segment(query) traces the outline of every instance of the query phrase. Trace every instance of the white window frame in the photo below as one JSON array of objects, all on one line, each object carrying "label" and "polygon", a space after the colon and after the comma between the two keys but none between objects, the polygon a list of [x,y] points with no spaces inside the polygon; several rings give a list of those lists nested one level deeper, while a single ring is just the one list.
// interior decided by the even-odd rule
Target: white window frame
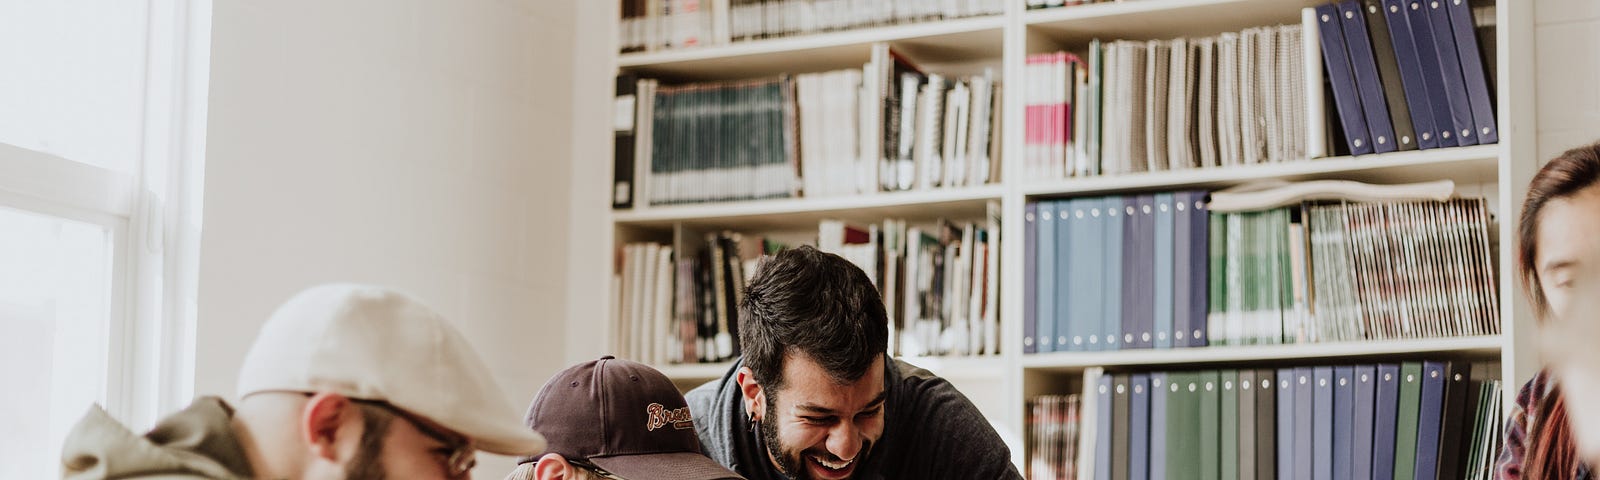
[{"label": "white window frame", "polygon": [[142,134],[142,148],[131,172],[121,172],[81,163],[57,156],[0,143],[0,205],[105,227],[112,238],[110,310],[107,359],[106,407],[111,414],[138,432],[150,427],[163,415],[186,405],[193,398],[196,300],[210,50],[211,0],[149,0]]}]

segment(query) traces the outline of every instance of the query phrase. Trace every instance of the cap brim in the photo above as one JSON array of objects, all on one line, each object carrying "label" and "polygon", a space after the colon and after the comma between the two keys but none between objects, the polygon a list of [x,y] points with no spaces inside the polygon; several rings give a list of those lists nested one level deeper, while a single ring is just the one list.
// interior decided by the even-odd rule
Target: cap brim
[{"label": "cap brim", "polygon": [[694,480],[721,480],[730,479],[745,480],[742,476],[726,468],[707,457],[694,452],[674,452],[653,454],[601,457],[592,457],[587,460],[598,466],[625,479]]},{"label": "cap brim", "polygon": [[536,456],[542,454],[547,446],[546,439],[537,432],[519,425],[516,429],[499,429],[493,432],[482,432],[475,434],[471,432],[464,432],[473,438],[477,449],[491,453],[513,456]]}]

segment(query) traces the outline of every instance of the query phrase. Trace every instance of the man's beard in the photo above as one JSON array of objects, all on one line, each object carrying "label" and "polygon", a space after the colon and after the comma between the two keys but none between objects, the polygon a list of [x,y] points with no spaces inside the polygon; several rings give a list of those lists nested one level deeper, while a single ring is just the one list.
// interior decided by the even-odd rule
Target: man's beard
[{"label": "man's beard", "polygon": [[380,480],[386,477],[381,461],[384,439],[393,417],[385,414],[378,414],[362,408],[363,426],[362,435],[355,455],[345,467],[345,479],[350,480]]},{"label": "man's beard", "polygon": [[[758,421],[760,432],[768,454],[780,472],[794,480],[811,480],[810,470],[805,467],[805,455],[817,455],[836,463],[844,463],[842,459],[825,450],[807,452],[789,448],[781,443],[778,433],[778,426],[773,414],[776,410],[776,396],[768,394],[767,398],[766,415]],[[863,446],[852,462],[858,465],[867,458],[872,446],[871,441],[863,440]]]}]

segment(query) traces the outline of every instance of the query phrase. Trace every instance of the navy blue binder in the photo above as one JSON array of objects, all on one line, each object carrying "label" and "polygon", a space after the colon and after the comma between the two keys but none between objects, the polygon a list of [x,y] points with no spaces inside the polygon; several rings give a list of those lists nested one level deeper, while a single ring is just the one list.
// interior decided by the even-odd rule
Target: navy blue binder
[{"label": "navy blue binder", "polygon": [[1025,354],[1037,353],[1037,348],[1035,336],[1037,332],[1039,279],[1038,274],[1038,253],[1040,242],[1037,236],[1036,219],[1038,212],[1038,202],[1030,202],[1025,205],[1024,224],[1024,279],[1025,283],[1023,308],[1024,312],[1023,326],[1024,330],[1023,350]]},{"label": "navy blue binder", "polygon": [[1122,298],[1121,315],[1116,330],[1121,333],[1117,348],[1122,349],[1130,349],[1137,348],[1135,319],[1139,313],[1138,303],[1142,300],[1142,292],[1148,293],[1148,285],[1139,274],[1141,262],[1138,257],[1140,250],[1138,243],[1141,215],[1137,196],[1129,195],[1123,197],[1123,238],[1122,273]]},{"label": "navy blue binder", "polygon": [[[1440,146],[1463,146],[1475,144],[1475,137],[1462,138],[1458,133],[1464,130],[1471,132],[1470,108],[1465,101],[1465,91],[1459,71],[1459,63],[1447,26],[1443,29],[1436,29],[1431,21],[1426,2],[1422,0],[1405,0],[1405,11],[1417,50],[1419,64],[1422,68],[1430,97],[1429,102],[1433,112],[1435,127],[1438,131]],[[1435,30],[1442,30],[1438,35]]]},{"label": "navy blue binder", "polygon": [[[1190,283],[1192,266],[1191,259],[1192,249],[1189,243],[1192,239],[1192,216],[1189,212],[1191,203],[1192,192],[1178,192],[1173,195],[1172,235],[1171,256],[1172,271],[1170,288],[1172,297],[1172,335],[1171,346],[1175,348],[1190,347],[1190,335],[1192,295],[1197,291]],[[1205,290],[1198,290],[1203,294]]]},{"label": "navy blue binder", "polygon": [[1191,236],[1184,242],[1189,248],[1190,267],[1187,287],[1191,292],[1189,304],[1189,346],[1194,347],[1208,346],[1208,333],[1209,283],[1209,228],[1210,224],[1206,205],[1208,192],[1202,191],[1190,191],[1186,209],[1191,219]]},{"label": "navy blue binder", "polygon": [[1125,283],[1123,269],[1126,261],[1124,253],[1124,229],[1128,217],[1125,213],[1124,197],[1113,196],[1103,199],[1104,213],[1105,217],[1102,234],[1105,261],[1102,282],[1104,290],[1102,300],[1103,309],[1100,327],[1096,329],[1100,336],[1098,341],[1091,340],[1091,345],[1098,345],[1100,350],[1116,350],[1120,341],[1124,299],[1131,292],[1124,289]]},{"label": "navy blue binder", "polygon": [[1130,398],[1129,433],[1130,440],[1129,461],[1129,479],[1134,480],[1145,480],[1149,478],[1150,467],[1151,429],[1152,425],[1151,410],[1151,383],[1149,374],[1133,374],[1130,378]]},{"label": "navy blue binder", "polygon": [[1154,196],[1153,250],[1154,276],[1151,283],[1147,284],[1153,291],[1154,302],[1153,321],[1153,348],[1169,348],[1173,347],[1174,313],[1174,275],[1175,271],[1174,258],[1174,219],[1175,215],[1174,197],[1173,193],[1159,193]]},{"label": "navy blue binder", "polygon": [[1372,450],[1372,480],[1394,480],[1394,459],[1397,453],[1395,449],[1399,393],[1399,364],[1381,364],[1377,366],[1375,398],[1375,411]]},{"label": "navy blue binder", "polygon": [[1489,88],[1483,58],[1480,54],[1478,40],[1469,2],[1464,0],[1443,1],[1453,31],[1470,107],[1479,144],[1498,143],[1498,134],[1492,100],[1492,93]]},{"label": "navy blue binder", "polygon": [[1479,143],[1467,87],[1463,73],[1460,56],[1446,6],[1450,0],[1430,0],[1423,3],[1422,7],[1428,10],[1428,17],[1434,40],[1435,51],[1439,55],[1440,65],[1446,91],[1450,95],[1449,104],[1459,144],[1466,145],[1474,145]]},{"label": "navy blue binder", "polygon": [[1355,397],[1353,372],[1355,368],[1348,366],[1333,367],[1333,377],[1331,381],[1333,392],[1332,415],[1333,426],[1332,463],[1332,479],[1348,480],[1352,478],[1353,442],[1353,433],[1355,410],[1354,403]]},{"label": "navy blue binder", "polygon": [[1131,330],[1135,332],[1133,348],[1148,349],[1154,347],[1154,335],[1156,302],[1155,291],[1152,287],[1156,281],[1156,261],[1155,257],[1156,245],[1156,212],[1155,195],[1138,195],[1137,232],[1134,243],[1137,247],[1134,257],[1136,262],[1138,299],[1133,305],[1135,309],[1134,326]]},{"label": "navy blue binder", "polygon": [[1111,476],[1113,439],[1112,435],[1113,425],[1114,407],[1112,391],[1114,387],[1114,378],[1111,374],[1101,375],[1098,381],[1097,391],[1098,401],[1095,421],[1096,423],[1094,476],[1095,480],[1110,480]]},{"label": "navy blue binder", "polygon": [[1446,364],[1439,362],[1424,362],[1422,373],[1421,398],[1419,409],[1415,469],[1414,479],[1419,480],[1433,480],[1437,477],[1441,429],[1443,420],[1444,394],[1447,372]]},{"label": "navy blue binder", "polygon": [[[1037,230],[1039,247],[1037,252],[1038,264],[1037,273],[1038,277],[1036,348],[1038,352],[1049,352],[1054,351],[1056,309],[1055,305],[1058,294],[1056,287],[1056,272],[1059,267],[1056,262],[1057,245],[1056,240],[1056,221],[1057,201],[1046,200],[1038,202]],[[909,328],[911,319],[907,319]]]},{"label": "navy blue binder", "polygon": [[1056,218],[1055,287],[1056,297],[1055,302],[1053,351],[1071,350],[1070,337],[1071,333],[1068,329],[1071,324],[1073,309],[1079,300],[1073,288],[1073,273],[1081,273],[1082,266],[1080,262],[1078,246],[1075,242],[1080,235],[1076,231],[1081,223],[1076,214],[1081,206],[1082,199],[1056,200]]},{"label": "navy blue binder", "polygon": [[1276,409],[1278,421],[1277,426],[1277,472],[1280,478],[1291,477],[1296,471],[1295,448],[1295,422],[1296,418],[1295,405],[1295,370],[1291,368],[1281,368],[1276,371],[1277,386],[1277,394]]},{"label": "navy blue binder", "polygon": [[1167,430],[1169,391],[1171,386],[1168,382],[1168,374],[1164,372],[1150,373],[1149,423],[1150,427],[1149,445],[1148,474],[1149,480],[1165,480],[1168,461],[1167,448],[1168,428]]},{"label": "navy blue binder", "polygon": [[1312,416],[1312,440],[1313,450],[1311,458],[1313,480],[1333,480],[1333,448],[1334,438],[1333,425],[1334,377],[1332,367],[1326,366],[1313,367],[1312,382]]},{"label": "navy blue binder", "polygon": [[1315,8],[1322,53],[1334,95],[1334,103],[1345,134],[1347,143],[1352,155],[1368,154],[1374,152],[1361,106],[1355,75],[1352,69],[1340,20],[1340,14],[1336,5],[1329,4]]},{"label": "navy blue binder", "polygon": [[1316,454],[1316,440],[1314,420],[1315,410],[1314,374],[1310,367],[1296,367],[1293,372],[1294,404],[1294,479],[1312,479],[1316,475],[1314,455]]},{"label": "navy blue binder", "polygon": [[1430,101],[1429,87],[1418,53],[1417,45],[1409,24],[1405,10],[1407,4],[1406,0],[1383,0],[1384,13],[1392,44],[1397,59],[1404,92],[1419,148],[1429,149],[1441,147],[1438,136],[1441,129],[1435,127],[1434,114]]},{"label": "navy blue binder", "polygon": [[1399,142],[1395,139],[1383,89],[1361,5],[1359,0],[1346,0],[1337,4],[1352,70],[1374,153],[1383,153],[1397,151]]},{"label": "navy blue binder", "polygon": [[1353,420],[1350,471],[1350,479],[1371,480],[1373,463],[1372,450],[1374,439],[1374,406],[1376,387],[1376,367],[1372,365],[1359,365],[1354,368],[1353,377],[1353,412],[1350,416]]}]

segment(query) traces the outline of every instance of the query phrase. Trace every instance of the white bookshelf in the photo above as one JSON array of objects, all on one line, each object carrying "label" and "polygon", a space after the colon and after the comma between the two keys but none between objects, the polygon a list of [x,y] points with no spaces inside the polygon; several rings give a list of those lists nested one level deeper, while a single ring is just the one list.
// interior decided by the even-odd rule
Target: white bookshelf
[{"label": "white bookshelf", "polygon": [[[734,79],[861,67],[873,42],[889,42],[921,63],[1000,65],[1005,90],[1001,184],[969,188],[709,204],[641,207],[607,214],[613,246],[638,239],[672,240],[675,230],[700,229],[814,231],[818,220],[832,218],[865,223],[885,219],[980,218],[986,202],[999,201],[1002,207],[1001,306],[1001,355],[975,358],[916,358],[907,360],[944,376],[970,396],[1012,446],[1015,461],[1022,462],[1026,400],[1039,393],[1073,393],[1084,369],[1098,366],[1120,371],[1183,368],[1188,365],[1292,365],[1328,361],[1433,358],[1499,359],[1507,402],[1533,371],[1531,318],[1514,284],[1516,213],[1527,181],[1537,167],[1531,123],[1533,104],[1532,49],[1533,39],[1532,4],[1510,0],[1499,0],[1497,13],[1496,106],[1501,140],[1495,145],[1306,160],[1293,162],[1044,181],[1020,179],[1022,154],[1020,82],[1006,82],[1021,74],[1027,53],[1082,48],[1091,39],[1152,39],[1213,34],[1264,25],[1299,24],[1301,8],[1328,2],[1321,0],[1135,0],[1043,10],[1026,10],[1022,0],[1011,0],[1004,15],[884,27],[675,50],[613,55],[621,71],[683,80]],[[1097,352],[1022,353],[1022,211],[1030,199],[1196,188],[1222,188],[1258,180],[1346,179],[1387,183],[1451,179],[1463,193],[1488,197],[1497,222],[1491,233],[1499,269],[1501,334],[1481,337]],[[658,367],[683,387],[722,376],[726,363],[706,365],[663,365]],[[609,156],[603,167],[609,182]]]}]

